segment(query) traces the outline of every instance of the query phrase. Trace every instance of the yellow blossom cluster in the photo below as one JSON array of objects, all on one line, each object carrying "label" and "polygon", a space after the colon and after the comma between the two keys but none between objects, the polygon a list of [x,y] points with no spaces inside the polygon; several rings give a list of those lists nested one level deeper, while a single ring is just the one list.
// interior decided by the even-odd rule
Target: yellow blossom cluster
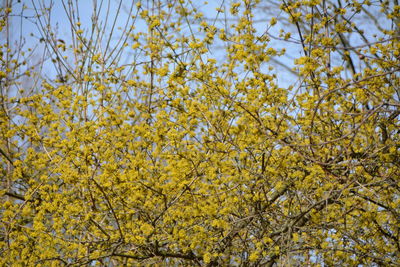
[{"label": "yellow blossom cluster", "polygon": [[[68,19],[69,39],[62,37],[52,19],[53,6],[48,7],[34,0],[29,7],[20,1],[8,1],[0,10],[0,191],[0,266],[292,266],[400,266],[400,124],[400,7],[396,1],[316,0],[265,1],[247,0],[198,2],[189,0],[169,1],[106,1],[112,8],[93,2],[90,24],[79,16],[84,1],[69,1],[59,8]],[[40,36],[19,36],[12,30],[17,18],[21,24],[33,21]],[[36,11],[33,17],[24,14],[30,10]],[[40,63],[32,63],[38,56]]]}]

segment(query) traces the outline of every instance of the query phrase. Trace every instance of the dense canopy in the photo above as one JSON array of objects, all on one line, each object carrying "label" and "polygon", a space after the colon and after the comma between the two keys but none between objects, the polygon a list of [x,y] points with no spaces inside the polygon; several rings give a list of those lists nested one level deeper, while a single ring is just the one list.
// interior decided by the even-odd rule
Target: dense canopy
[{"label": "dense canopy", "polygon": [[56,1],[44,0],[20,1],[4,0],[0,12],[0,173],[0,265],[33,266],[218,266],[400,266],[400,6],[397,0],[301,0],[266,1],[248,0],[192,1],[188,0],[106,1]]}]

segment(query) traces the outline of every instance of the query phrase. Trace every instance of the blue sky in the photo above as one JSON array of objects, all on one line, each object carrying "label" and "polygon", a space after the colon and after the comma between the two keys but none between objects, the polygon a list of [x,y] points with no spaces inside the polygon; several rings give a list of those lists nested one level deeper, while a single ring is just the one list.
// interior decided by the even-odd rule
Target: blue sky
[{"label": "blue sky", "polygon": [[[14,1],[13,14],[23,14],[23,17],[17,16],[13,17],[11,24],[14,39],[18,40],[21,35],[26,41],[26,47],[36,48],[37,55],[31,59],[32,63],[39,60],[45,43],[39,41],[46,32],[38,30],[44,25],[37,24],[38,20],[34,19],[37,10],[42,10],[45,6],[52,12],[45,12],[49,16],[51,27],[56,35],[56,39],[61,39],[70,44],[72,39],[71,32],[71,24],[66,12],[69,0],[32,0],[30,1]],[[287,52],[285,56],[273,59],[264,65],[266,69],[270,66],[274,66],[272,73],[276,73],[279,86],[286,87],[295,83],[298,78],[286,69],[294,67],[293,59],[303,56],[301,46],[295,41],[299,39],[295,26],[284,23],[285,15],[279,9],[280,1],[269,1],[262,4],[255,14],[254,20],[258,35],[262,35],[268,29],[268,34],[277,37],[281,28],[292,32],[292,38],[289,42],[271,38],[269,46],[279,49],[285,48]],[[78,4],[74,8],[73,16],[78,17],[82,24],[81,28],[89,31],[92,26],[92,18],[95,4],[100,11],[98,24],[100,28],[105,28],[108,33],[114,32],[112,36],[104,36],[104,43],[107,38],[111,38],[110,47],[116,44],[122,32],[119,28],[124,26],[127,20],[131,1],[122,1],[120,6],[118,0],[91,1],[86,0],[71,1]],[[229,14],[230,4],[237,1],[212,1],[193,1],[196,6],[209,21],[222,28],[225,19],[231,24],[236,18]],[[378,32],[377,26],[389,28],[387,19],[381,16],[375,18],[376,23],[364,23],[368,18],[368,14],[375,15],[380,8],[377,6],[370,6],[368,13],[358,14],[349,12],[345,15],[357,22],[357,27],[365,32],[365,36],[370,40],[378,40],[373,35]],[[209,54],[220,62],[224,60],[224,50],[212,49]],[[360,36],[352,34],[348,36],[354,46],[365,43]],[[135,20],[136,31],[147,31],[147,26],[140,20]],[[272,17],[278,17],[278,23],[272,28],[267,28]],[[43,65],[48,75],[52,74],[51,64]],[[217,16],[216,9],[220,7],[224,8],[228,11]],[[126,56],[131,57],[134,51],[127,51]],[[113,32],[114,19],[118,13]],[[340,58],[335,65],[341,65]],[[358,59],[353,55],[355,61],[358,65]],[[23,10],[23,3],[27,8]],[[276,60],[282,63],[277,65]],[[134,5],[139,1],[133,1]],[[141,1],[145,3],[149,1]]]}]

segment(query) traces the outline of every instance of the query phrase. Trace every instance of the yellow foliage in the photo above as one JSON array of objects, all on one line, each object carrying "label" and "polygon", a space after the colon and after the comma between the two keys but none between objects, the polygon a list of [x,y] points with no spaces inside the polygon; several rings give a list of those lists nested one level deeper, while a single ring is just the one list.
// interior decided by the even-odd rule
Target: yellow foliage
[{"label": "yellow foliage", "polygon": [[[120,9],[110,0],[105,0],[110,6],[108,12],[102,4],[83,10],[75,2],[65,6],[57,2],[57,11],[67,18],[61,30],[57,30],[53,7],[45,7],[35,1],[27,7],[36,11],[33,18],[19,12],[24,1],[6,2],[0,13],[0,106],[0,170],[2,177],[0,188],[0,265],[32,266],[88,265],[93,266],[285,266],[290,263],[296,266],[400,266],[399,235],[400,181],[399,98],[400,77],[399,8],[390,1],[373,2],[349,0],[338,6],[334,2],[316,0],[294,1],[217,1],[210,4],[184,0],[132,2]],[[31,37],[20,31],[29,22],[38,27]]]}]

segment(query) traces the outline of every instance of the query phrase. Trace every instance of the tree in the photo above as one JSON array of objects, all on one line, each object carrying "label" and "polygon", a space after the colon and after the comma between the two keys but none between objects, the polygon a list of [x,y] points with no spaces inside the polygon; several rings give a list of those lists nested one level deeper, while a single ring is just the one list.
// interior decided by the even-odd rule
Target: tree
[{"label": "tree", "polygon": [[[314,0],[310,1],[221,1],[208,4],[195,1],[93,1],[89,8],[87,1],[33,1],[27,6],[19,1],[5,0],[1,10],[1,67],[0,71],[1,107],[0,118],[1,188],[0,265],[45,266],[76,265],[247,266],[359,266],[398,266],[400,262],[400,154],[399,125],[400,103],[400,7],[397,1]],[[28,25],[36,26],[31,37],[27,33]],[[58,29],[57,20],[63,23]]]}]

